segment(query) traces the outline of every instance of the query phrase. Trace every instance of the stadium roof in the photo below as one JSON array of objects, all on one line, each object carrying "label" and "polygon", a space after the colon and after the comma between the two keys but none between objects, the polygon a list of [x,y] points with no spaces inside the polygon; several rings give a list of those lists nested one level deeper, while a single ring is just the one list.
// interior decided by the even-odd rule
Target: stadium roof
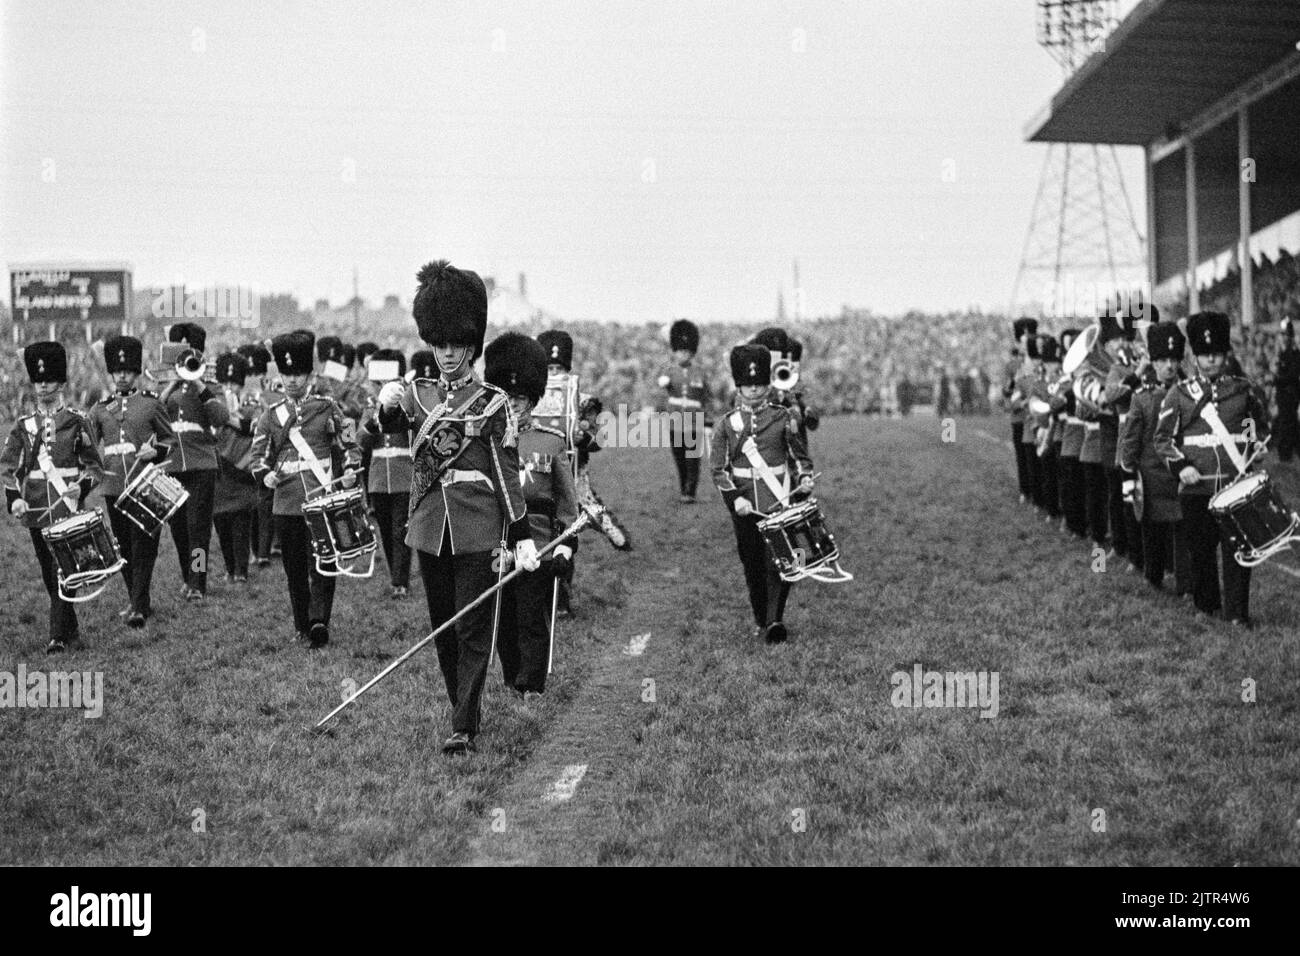
[{"label": "stadium roof", "polygon": [[1172,126],[1181,126],[1261,73],[1296,54],[1300,33],[1300,3],[1295,0],[1143,0],[1107,38],[1104,50],[1090,57],[1067,81],[1045,109],[1031,121],[1025,133],[1030,141],[1148,145],[1166,135]]}]

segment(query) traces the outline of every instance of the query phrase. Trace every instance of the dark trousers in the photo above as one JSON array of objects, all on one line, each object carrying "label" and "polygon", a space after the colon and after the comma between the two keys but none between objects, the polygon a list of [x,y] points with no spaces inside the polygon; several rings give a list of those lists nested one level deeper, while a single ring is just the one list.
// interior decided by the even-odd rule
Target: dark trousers
[{"label": "dark trousers", "polygon": [[1108,523],[1107,490],[1105,471],[1100,463],[1081,463],[1083,494],[1088,533],[1096,545],[1103,546],[1107,541]]},{"label": "dark trousers", "polygon": [[755,624],[764,627],[783,620],[790,584],[782,580],[774,564],[767,555],[765,542],[757,527],[759,519],[757,515],[738,516],[733,513],[732,520],[738,551],[742,564]]},{"label": "dark trousers", "polygon": [[178,472],[173,475],[189,493],[189,498],[170,520],[172,535],[177,552],[182,579],[186,584],[206,594],[209,551],[213,525],[213,506],[217,469]]},{"label": "dark trousers", "polygon": [[390,573],[390,578],[392,586],[409,587],[411,550],[405,543],[410,498],[409,493],[371,493],[369,499],[373,507],[384,554]]},{"label": "dark trousers", "polygon": [[316,568],[309,531],[302,515],[276,515],[275,520],[281,543],[281,556],[287,580],[292,611],[296,630],[305,634],[315,622],[329,626],[335,590],[335,578],[319,574]]},{"label": "dark trousers", "polygon": [[[678,476],[680,494],[695,498],[700,472],[700,443],[695,439],[702,437],[696,435],[693,429],[670,428],[671,449]],[[691,447],[692,455],[687,454],[687,444]]]},{"label": "dark trousers", "polygon": [[[435,639],[439,663],[453,711],[453,731],[476,735],[479,729],[481,696],[490,661],[495,601],[484,602]],[[431,626],[435,630],[499,580],[492,551],[452,554],[448,535],[444,535],[440,556],[419,550],[419,567],[427,599]]]},{"label": "dark trousers", "polygon": [[258,494],[257,504],[250,518],[251,524],[250,537],[257,560],[269,560],[274,529],[273,514],[274,490],[261,487]]},{"label": "dark trousers", "polygon": [[147,615],[151,614],[151,583],[158,552],[161,529],[157,535],[147,534],[118,509],[111,498],[105,497],[105,507],[112,531],[126,564],[121,571],[128,593],[132,611]]},{"label": "dark trousers", "polygon": [[516,578],[502,590],[497,646],[505,684],[521,691],[544,692],[550,648],[550,611],[555,577],[548,561],[544,561],[540,570],[534,573],[525,573]]},{"label": "dark trousers", "polygon": [[1084,497],[1082,466],[1077,457],[1060,457],[1059,462],[1060,507],[1065,518],[1067,530],[1080,537],[1086,537],[1088,533],[1088,525]]},{"label": "dark trousers", "polygon": [[1027,498],[1032,495],[1032,488],[1028,460],[1028,448],[1022,443],[1024,428],[1024,423],[1012,423],[1012,441],[1015,455],[1019,490],[1021,495]]},{"label": "dark trousers", "polygon": [[1276,392],[1278,411],[1273,427],[1276,450],[1280,461],[1287,462],[1300,450],[1300,421],[1298,421],[1298,405],[1300,405],[1300,394],[1288,388],[1279,388]]},{"label": "dark trousers", "polygon": [[41,572],[42,580],[50,598],[49,621],[49,639],[66,643],[78,639],[79,627],[74,604],[59,598],[56,565],[55,560],[38,528],[29,528],[30,534]]},{"label": "dark trousers", "polygon": [[1136,570],[1142,571],[1144,567],[1144,555],[1141,523],[1130,504],[1125,503],[1122,509],[1128,559]]},{"label": "dark trousers", "polygon": [[1191,575],[1183,522],[1158,522],[1144,516],[1140,524],[1144,572],[1148,581],[1154,586],[1161,587],[1165,573],[1172,571],[1174,576],[1175,590],[1178,594],[1191,593]]},{"label": "dark trousers", "polygon": [[[1131,514],[1131,508],[1123,501],[1123,483],[1126,473],[1112,465],[1104,466],[1105,473],[1107,517],[1112,546],[1118,556],[1130,556],[1126,513]],[[1135,550],[1138,542],[1134,542]]]},{"label": "dark trousers", "polygon": [[253,520],[253,509],[214,515],[214,524],[222,553],[224,566],[228,574],[247,576],[250,553],[250,532]]},{"label": "dark trousers", "polygon": [[[1222,537],[1217,521],[1209,511],[1209,497],[1204,495],[1182,495],[1180,499],[1184,516],[1183,522],[1190,556],[1192,593],[1195,605],[1202,612],[1213,613],[1222,608],[1225,619],[1249,620],[1249,591],[1251,571],[1236,562],[1231,544]],[[1222,592],[1220,588],[1219,558],[1222,562]]]},{"label": "dark trousers", "polygon": [[1051,518],[1055,519],[1061,516],[1059,484],[1060,476],[1059,461],[1059,446],[1049,445],[1045,454],[1038,459],[1039,466],[1041,497],[1041,506]]}]

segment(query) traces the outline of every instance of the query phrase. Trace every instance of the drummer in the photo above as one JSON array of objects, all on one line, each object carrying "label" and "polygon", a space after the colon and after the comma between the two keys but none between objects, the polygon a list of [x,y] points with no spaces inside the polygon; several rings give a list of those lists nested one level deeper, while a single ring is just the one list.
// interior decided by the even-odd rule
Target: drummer
[{"label": "drummer", "polygon": [[356,485],[360,456],[352,423],[343,413],[336,399],[313,391],[313,334],[305,329],[279,335],[272,342],[273,358],[284,382],[285,396],[263,412],[254,429],[251,472],[258,482],[275,490],[273,510],[281,542],[281,550],[297,637],[316,650],[327,645],[336,579],[318,572],[312,554],[312,546],[302,508],[307,499],[332,491],[333,462],[336,457],[343,461],[342,488],[349,489]]},{"label": "drummer", "polygon": [[143,344],[137,337],[117,336],[104,341],[103,359],[116,391],[90,409],[87,417],[91,436],[102,452],[105,470],[102,489],[111,528],[125,562],[122,572],[130,603],[124,612],[126,623],[130,628],[141,628],[152,613],[151,582],[159,546],[160,533],[147,533],[125,515],[115,504],[128,482],[148,462],[159,466],[166,458],[176,441],[167,410],[157,393],[136,388],[143,369]]},{"label": "drummer", "polygon": [[790,470],[795,474],[794,494],[807,496],[813,489],[813,465],[800,433],[798,421],[790,408],[770,402],[770,351],[762,345],[748,344],[735,347],[729,355],[733,378],[738,390],[737,406],[720,421],[712,442],[712,477],[730,512],[755,623],[754,637],[761,633],[767,643],[784,642],[788,634],[783,619],[790,584],[782,580],[774,563],[768,559],[764,540],[758,529],[758,519],[787,507],[791,494]]},{"label": "drummer", "polygon": [[[1221,610],[1230,623],[1249,628],[1250,570],[1237,563],[1209,508],[1210,498],[1238,478],[1238,463],[1249,459],[1256,444],[1266,441],[1268,434],[1267,412],[1254,386],[1244,377],[1224,371],[1231,352],[1229,317],[1221,313],[1201,312],[1187,319],[1187,340],[1196,361],[1197,375],[1170,387],[1162,403],[1153,442],[1170,473],[1179,481],[1179,498],[1190,557],[1193,599],[1197,609],[1210,615]],[[1220,587],[1217,548],[1222,558],[1222,593]],[[1221,427],[1212,426],[1216,414]]]},{"label": "drummer", "polygon": [[103,479],[103,466],[84,413],[64,403],[64,393],[67,382],[67,354],[61,343],[45,341],[28,345],[23,354],[25,366],[36,393],[35,413],[17,419],[0,456],[0,480],[4,485],[8,510],[28,528],[50,602],[48,654],[59,653],[80,638],[74,605],[59,596],[55,560],[40,531],[77,512],[86,495]]}]

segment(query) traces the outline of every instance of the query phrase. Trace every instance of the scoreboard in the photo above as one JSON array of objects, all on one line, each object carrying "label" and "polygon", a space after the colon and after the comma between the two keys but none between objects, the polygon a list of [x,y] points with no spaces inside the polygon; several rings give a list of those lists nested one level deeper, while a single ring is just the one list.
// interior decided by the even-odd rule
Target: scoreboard
[{"label": "scoreboard", "polygon": [[131,319],[133,297],[131,267],[123,263],[95,262],[44,262],[28,264],[15,264],[10,266],[10,298],[15,340],[39,337],[59,338],[59,330],[70,326],[84,328],[88,342],[96,331],[125,330]]}]

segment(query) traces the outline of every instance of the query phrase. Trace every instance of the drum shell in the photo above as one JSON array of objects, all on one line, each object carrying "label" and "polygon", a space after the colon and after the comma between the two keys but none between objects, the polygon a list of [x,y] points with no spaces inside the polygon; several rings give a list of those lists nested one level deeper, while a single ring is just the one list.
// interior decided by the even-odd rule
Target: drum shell
[{"label": "drum shell", "polygon": [[1251,494],[1224,506],[1220,500],[1227,488],[1211,498],[1210,509],[1224,536],[1235,550],[1245,553],[1262,550],[1289,533],[1293,528],[1293,516],[1266,475]]},{"label": "drum shell", "polygon": [[314,554],[322,560],[347,559],[374,550],[376,546],[375,533],[368,516],[362,494],[356,489],[334,493],[306,502],[303,507],[303,516],[310,534]]},{"label": "drum shell", "polygon": [[115,504],[120,511],[147,534],[153,536],[158,534],[162,527],[179,509],[188,497],[188,493],[173,476],[169,475],[156,465],[149,464],[130,480]]},{"label": "drum shell", "polygon": [[[58,522],[43,530],[43,534],[62,578],[67,579],[77,575],[100,571],[112,574],[120,564],[120,550],[102,511],[98,508],[91,512],[83,512]],[[93,519],[86,520],[86,514],[93,515]]]},{"label": "drum shell", "polygon": [[834,538],[828,529],[816,501],[810,500],[795,505],[759,521],[758,528],[765,541],[770,559],[784,578],[795,575],[798,571],[812,569],[838,561],[839,553]]}]

